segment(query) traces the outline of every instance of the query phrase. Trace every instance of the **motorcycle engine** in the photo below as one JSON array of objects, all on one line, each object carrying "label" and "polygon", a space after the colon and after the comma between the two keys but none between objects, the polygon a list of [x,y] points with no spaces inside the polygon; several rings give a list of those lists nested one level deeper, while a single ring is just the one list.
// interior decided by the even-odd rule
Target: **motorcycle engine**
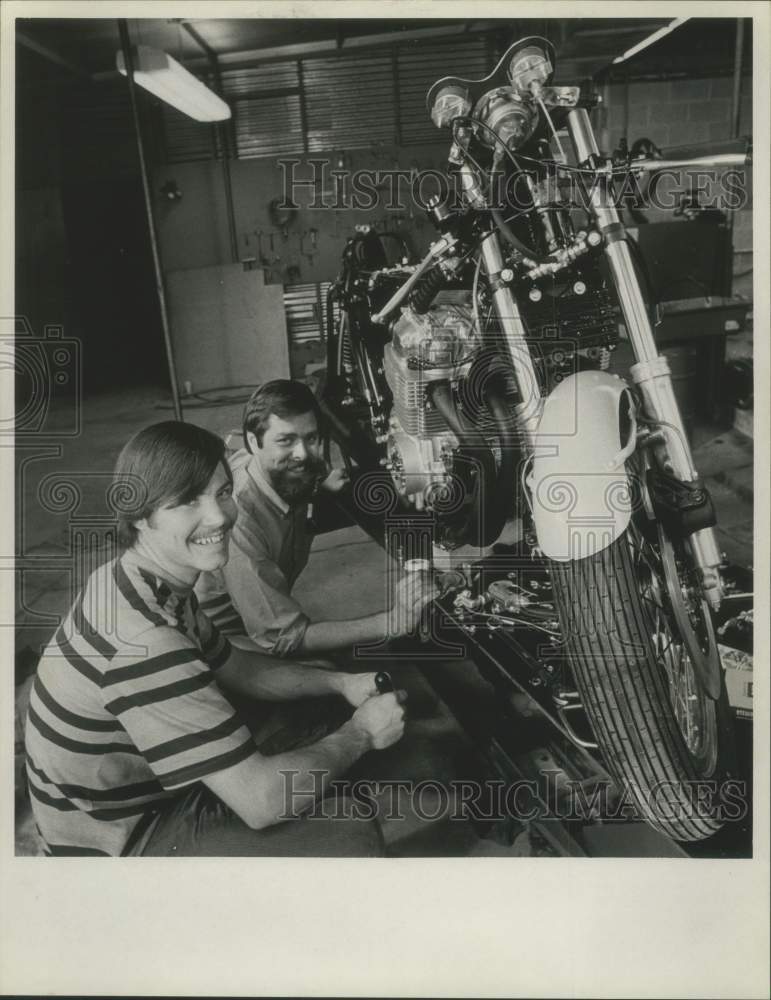
[{"label": "motorcycle engine", "polygon": [[440,413],[431,406],[426,389],[435,381],[449,382],[453,389],[468,373],[475,352],[480,345],[474,324],[469,291],[444,291],[439,294],[431,308],[421,314],[407,307],[393,326],[391,342],[384,348],[384,374],[393,395],[393,408],[390,419],[387,446],[387,463],[398,492],[412,500],[417,508],[431,507],[433,500],[442,495],[452,471],[453,455],[460,443]]}]

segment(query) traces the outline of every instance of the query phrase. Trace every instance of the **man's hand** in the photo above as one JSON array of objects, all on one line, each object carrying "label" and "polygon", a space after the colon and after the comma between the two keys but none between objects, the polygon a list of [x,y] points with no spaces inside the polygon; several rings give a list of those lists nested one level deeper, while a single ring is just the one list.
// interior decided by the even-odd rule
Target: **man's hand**
[{"label": "man's hand", "polygon": [[390,631],[392,635],[404,635],[416,631],[418,627],[422,610],[426,605],[439,596],[439,592],[431,574],[419,572],[407,573],[396,587],[395,599],[389,615],[390,625]]},{"label": "man's hand", "polygon": [[368,699],[379,693],[375,684],[375,674],[371,673],[365,674],[339,674],[339,692],[354,708],[358,708]]},{"label": "man's hand", "polygon": [[385,749],[398,741],[404,733],[404,710],[398,699],[396,691],[369,698],[358,707],[349,723],[365,735],[372,749]]},{"label": "man's hand", "polygon": [[333,468],[325,480],[320,484],[320,488],[331,493],[337,493],[343,490],[349,484],[350,480],[348,473],[345,469]]}]

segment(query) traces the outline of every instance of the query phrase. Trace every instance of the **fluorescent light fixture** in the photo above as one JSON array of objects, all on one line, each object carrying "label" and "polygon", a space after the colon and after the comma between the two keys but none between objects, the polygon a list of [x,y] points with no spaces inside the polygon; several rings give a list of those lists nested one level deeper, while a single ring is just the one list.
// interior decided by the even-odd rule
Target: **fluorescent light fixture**
[{"label": "fluorescent light fixture", "polygon": [[[224,101],[168,54],[155,48],[139,45],[132,49],[135,82],[161,100],[199,122],[216,122],[231,118],[231,110]],[[116,57],[117,70],[123,75],[127,75],[123,51],[118,51]]]},{"label": "fluorescent light fixture", "polygon": [[678,18],[673,20],[667,25],[659,29],[626,51],[621,55],[613,59],[613,64],[621,63],[668,34],[691,18]]}]

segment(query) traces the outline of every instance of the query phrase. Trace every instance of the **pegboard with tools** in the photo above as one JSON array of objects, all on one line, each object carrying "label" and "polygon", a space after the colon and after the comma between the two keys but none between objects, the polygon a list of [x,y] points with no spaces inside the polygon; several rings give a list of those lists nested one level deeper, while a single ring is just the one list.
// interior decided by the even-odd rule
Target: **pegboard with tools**
[{"label": "pegboard with tools", "polygon": [[[262,268],[266,284],[314,283],[332,280],[338,272],[342,248],[357,225],[369,225],[377,230],[403,233],[413,254],[423,254],[436,235],[421,206],[439,188],[438,178],[446,173],[447,143],[439,141],[430,145],[405,148],[377,145],[365,149],[232,161],[230,167],[234,224],[239,260],[250,268]],[[157,194],[158,227],[164,270],[175,270],[234,262],[229,237],[228,207],[221,162],[207,161],[158,167],[153,187]],[[159,193],[171,183],[181,195],[172,202]]]}]

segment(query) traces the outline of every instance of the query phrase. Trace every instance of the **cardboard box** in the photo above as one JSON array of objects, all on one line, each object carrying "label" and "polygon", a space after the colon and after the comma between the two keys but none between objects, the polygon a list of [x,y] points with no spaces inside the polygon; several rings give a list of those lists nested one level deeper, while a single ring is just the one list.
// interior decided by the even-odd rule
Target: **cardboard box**
[{"label": "cardboard box", "polygon": [[718,645],[725,674],[726,686],[729,702],[737,718],[752,718],[753,694],[753,658],[751,653],[744,652],[719,643]]}]

